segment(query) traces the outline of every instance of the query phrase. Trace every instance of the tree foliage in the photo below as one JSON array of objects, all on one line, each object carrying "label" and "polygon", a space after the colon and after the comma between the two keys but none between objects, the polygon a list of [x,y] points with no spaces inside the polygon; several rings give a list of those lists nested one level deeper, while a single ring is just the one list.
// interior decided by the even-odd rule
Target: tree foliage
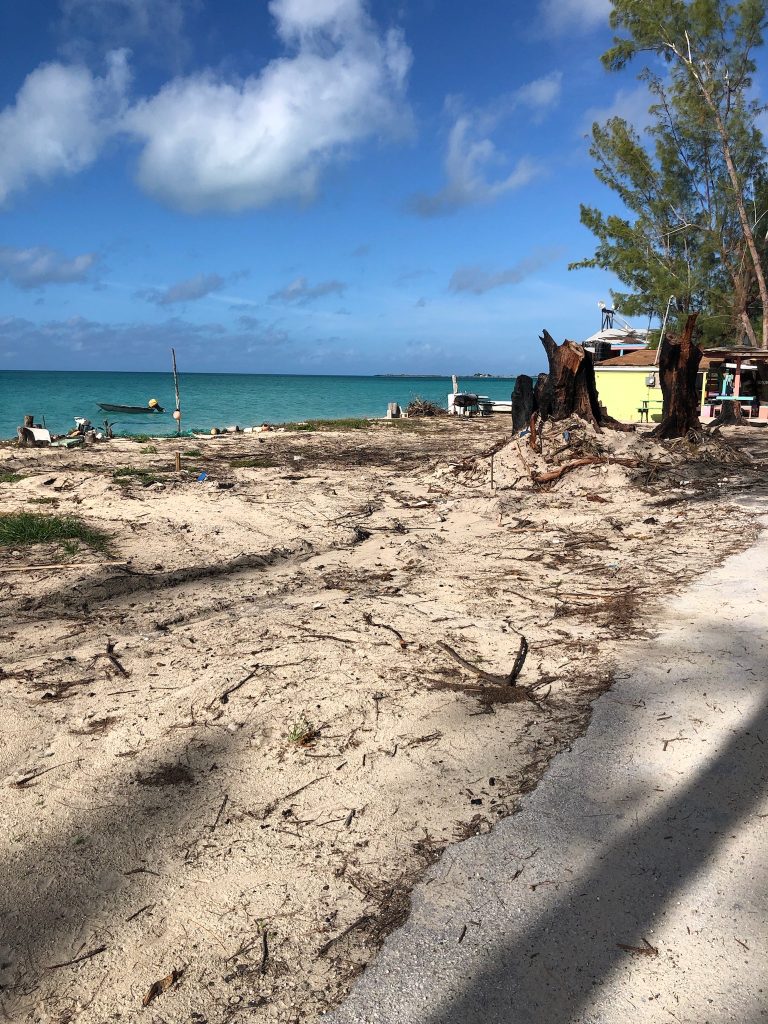
[{"label": "tree foliage", "polygon": [[734,339],[737,333],[755,340],[753,321],[762,321],[762,347],[768,347],[768,298],[764,272],[766,219],[756,231],[767,196],[764,145],[755,122],[761,109],[750,96],[754,49],[761,44],[765,13],[765,0],[743,0],[737,3],[712,0],[613,0],[611,24],[617,35],[602,61],[609,70],[620,70],[642,53],[647,59],[640,76],[648,84],[651,100],[645,141],[620,117],[593,126],[590,152],[596,163],[596,175],[621,199],[626,215],[607,214],[583,205],[580,218],[598,239],[594,256],[574,266],[600,266],[613,272],[628,289],[614,294],[615,302],[629,315],[645,312],[663,313],[670,295],[676,296],[679,314],[703,310],[702,324],[709,336]]}]

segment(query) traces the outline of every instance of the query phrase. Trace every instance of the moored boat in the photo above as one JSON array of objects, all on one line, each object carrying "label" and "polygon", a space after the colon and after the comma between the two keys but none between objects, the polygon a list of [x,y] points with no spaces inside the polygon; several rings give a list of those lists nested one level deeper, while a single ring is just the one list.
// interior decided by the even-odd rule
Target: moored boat
[{"label": "moored boat", "polygon": [[128,415],[153,414],[164,413],[165,410],[153,399],[147,406],[134,406],[106,403],[97,403],[100,409],[106,412],[123,414]]}]

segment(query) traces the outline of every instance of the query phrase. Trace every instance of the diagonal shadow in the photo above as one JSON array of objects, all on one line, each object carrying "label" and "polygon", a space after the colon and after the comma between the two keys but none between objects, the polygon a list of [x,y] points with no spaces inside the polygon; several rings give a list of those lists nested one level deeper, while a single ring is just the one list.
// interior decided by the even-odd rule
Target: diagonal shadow
[{"label": "diagonal shadow", "polygon": [[617,944],[642,945],[642,937],[682,887],[709,863],[722,841],[765,798],[768,774],[768,702],[764,702],[705,769],[690,781],[682,793],[604,851],[591,870],[574,879],[553,906],[505,944],[498,946],[464,992],[429,1018],[427,1024],[475,1024],[560,1024],[581,1019],[596,990],[628,956]]}]

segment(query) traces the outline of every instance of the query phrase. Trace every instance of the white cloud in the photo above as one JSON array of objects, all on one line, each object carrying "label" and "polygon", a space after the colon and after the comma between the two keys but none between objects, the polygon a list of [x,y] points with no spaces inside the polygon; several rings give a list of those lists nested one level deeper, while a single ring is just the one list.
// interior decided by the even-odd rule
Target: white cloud
[{"label": "white cloud", "polygon": [[535,114],[540,116],[559,102],[562,88],[562,72],[554,71],[519,88],[512,96],[512,106],[522,106],[530,108]]},{"label": "white cloud", "polygon": [[411,54],[398,32],[381,35],[367,16],[362,0],[273,0],[270,6],[280,37],[295,48],[295,54],[271,61],[260,74],[238,82],[226,81],[211,73],[175,79],[153,97],[135,105],[123,125],[145,145],[139,160],[139,182],[146,191],[170,205],[189,211],[218,210],[233,211],[261,207],[286,199],[309,200],[314,196],[322,169],[357,143],[383,132],[402,130],[402,100]]},{"label": "white cloud", "polygon": [[653,100],[646,85],[641,84],[635,88],[618,90],[611,103],[605,106],[588,108],[584,116],[584,130],[589,131],[595,122],[602,124],[614,117],[620,117],[633,126],[639,133],[650,124],[652,119],[649,108]]},{"label": "white cloud", "polygon": [[540,12],[544,28],[548,31],[558,34],[576,31],[588,32],[601,25],[608,26],[608,18],[611,8],[611,0],[541,0]]},{"label": "white cloud", "polygon": [[454,293],[467,292],[480,295],[498,287],[517,284],[540,269],[558,259],[562,254],[561,249],[548,249],[536,251],[513,266],[499,271],[490,272],[476,266],[459,267],[452,275],[448,289]]},{"label": "white cloud", "polygon": [[217,274],[200,274],[184,280],[163,289],[150,289],[139,293],[140,296],[157,305],[164,306],[197,300],[222,289],[226,283],[224,278]]},{"label": "white cloud", "polygon": [[273,293],[269,297],[270,301],[277,301],[285,303],[293,303],[299,305],[306,305],[314,300],[331,294],[342,295],[346,289],[346,284],[340,281],[332,280],[321,282],[314,286],[310,286],[306,277],[300,276],[283,288]]},{"label": "white cloud", "polygon": [[69,258],[50,248],[41,246],[26,249],[7,247],[0,247],[0,280],[5,279],[17,287],[24,289],[32,289],[51,284],[60,284],[81,283],[86,281],[98,260],[97,254],[88,253]]},{"label": "white cloud", "polygon": [[433,217],[448,214],[466,206],[492,203],[507,193],[522,187],[543,173],[543,168],[528,156],[518,159],[510,172],[503,177],[489,178],[489,171],[508,162],[497,148],[491,136],[501,121],[521,109],[527,111],[534,121],[540,121],[548,111],[558,103],[561,95],[562,73],[557,70],[524,85],[500,99],[487,108],[470,112],[461,109],[460,101],[454,97],[447,98],[446,108],[455,118],[449,134],[444,164],[446,183],[436,194],[418,193],[408,203],[410,211],[424,217]]},{"label": "white cloud", "polygon": [[526,185],[541,173],[539,166],[528,157],[521,157],[506,177],[489,180],[486,176],[486,171],[489,166],[500,163],[502,159],[491,138],[475,138],[472,120],[467,116],[461,116],[455,123],[450,132],[445,162],[446,185],[435,194],[420,193],[412,198],[409,204],[410,211],[424,217],[433,217],[448,214],[466,206],[491,203],[508,193]]},{"label": "white cloud", "polygon": [[0,202],[4,202],[12,192],[23,189],[34,179],[46,180],[57,174],[74,174],[94,162],[105,140],[114,129],[116,119],[122,110],[129,77],[125,51],[114,51],[107,56],[107,74],[102,78],[94,77],[87,68],[54,63],[42,66],[28,76],[17,94],[15,104],[0,111]]}]

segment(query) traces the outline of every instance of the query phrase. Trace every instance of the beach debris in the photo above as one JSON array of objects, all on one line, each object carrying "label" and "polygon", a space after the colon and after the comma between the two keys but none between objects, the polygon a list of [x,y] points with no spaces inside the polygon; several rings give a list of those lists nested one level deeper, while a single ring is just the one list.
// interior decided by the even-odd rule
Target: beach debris
[{"label": "beach debris", "polygon": [[409,403],[405,410],[405,416],[409,418],[445,416],[449,412],[436,403],[420,396],[415,396]]},{"label": "beach debris", "polygon": [[611,464],[636,467],[640,464],[637,459],[614,457],[592,456],[586,456],[571,461],[555,469],[542,473],[531,472],[531,478],[536,485],[555,481],[567,473],[582,466],[593,465],[607,465]]},{"label": "beach debris", "polygon": [[96,656],[98,658],[105,658],[117,672],[124,677],[129,677],[130,673],[122,664],[115,653],[115,643],[107,638],[106,648],[105,652]]},{"label": "beach debris", "polygon": [[65,967],[74,965],[94,957],[106,951],[108,946],[102,945],[89,951],[70,960],[46,966],[48,970],[60,969]]},{"label": "beach debris", "polygon": [[207,471],[203,471],[196,477],[196,482],[205,482],[208,477]]},{"label": "beach debris", "polygon": [[212,832],[215,831],[221,819],[225,809],[229,801],[229,796],[225,795],[221,804],[215,820],[210,827]]},{"label": "beach debris", "polygon": [[37,780],[44,775],[61,767],[69,764],[78,763],[80,759],[59,763],[43,769],[36,769],[23,775],[11,784],[17,788],[22,788],[29,785]]},{"label": "beach debris", "polygon": [[[222,704],[227,704],[231,695],[237,691],[254,677],[259,670],[260,667],[257,663],[253,668],[242,680],[225,690],[217,699]],[[216,700],[215,698],[209,706],[215,704]]]},{"label": "beach debris", "polygon": [[627,952],[637,955],[641,955],[653,957],[658,956],[659,952],[658,948],[653,946],[642,936],[643,946],[638,946],[622,943],[617,943],[617,947]]},{"label": "beach debris", "polygon": [[174,969],[167,975],[152,984],[143,999],[142,1004],[144,1007],[148,1006],[157,998],[179,983],[184,973],[184,969]]},{"label": "beach debris", "polygon": [[396,636],[402,649],[406,649],[408,645],[399,631],[393,627],[386,624],[374,621],[372,615],[367,612],[363,614],[363,620],[369,625],[387,630]]},{"label": "beach debris", "polygon": [[386,416],[387,419],[391,419],[400,418],[402,414],[401,406],[396,402],[390,402],[388,404]]},{"label": "beach debris", "polygon": [[514,686],[527,657],[529,646],[525,637],[521,635],[519,648],[511,671],[506,675],[491,673],[471,663],[464,658],[452,647],[445,642],[439,641],[437,645],[460,665],[480,678],[495,685]]}]

